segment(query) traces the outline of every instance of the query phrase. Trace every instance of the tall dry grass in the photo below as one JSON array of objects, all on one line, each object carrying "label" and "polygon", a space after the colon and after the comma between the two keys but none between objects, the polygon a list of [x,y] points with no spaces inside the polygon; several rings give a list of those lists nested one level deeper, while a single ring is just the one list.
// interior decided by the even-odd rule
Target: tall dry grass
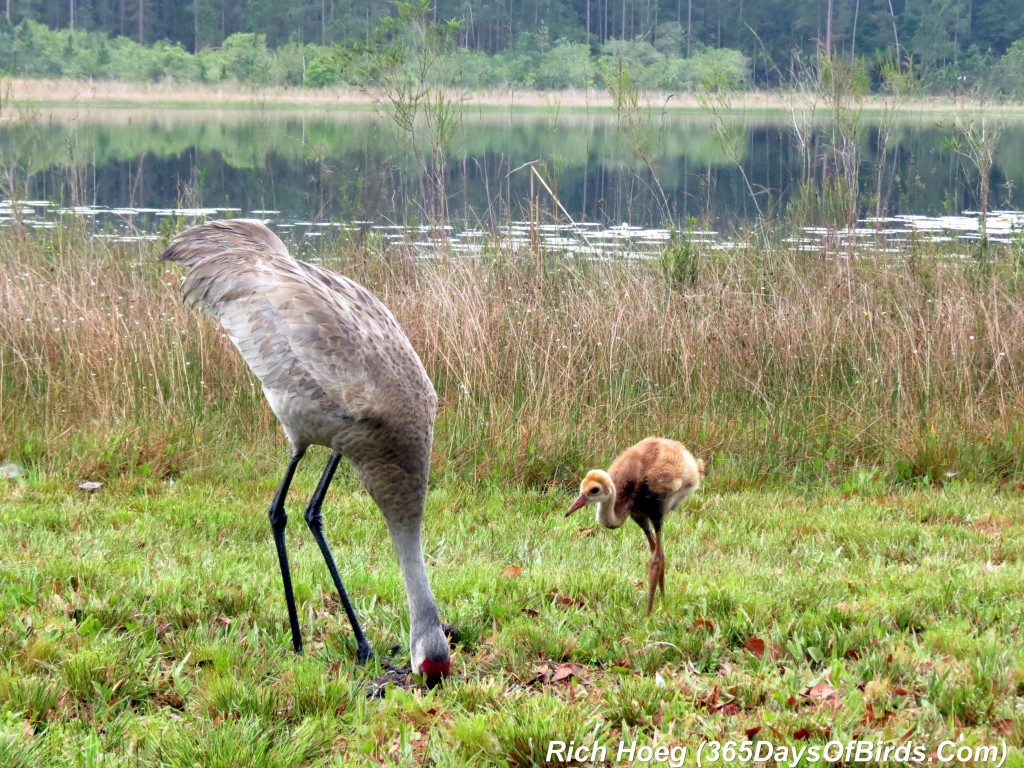
[{"label": "tall dry grass", "polygon": [[0,241],[0,260],[6,266],[0,279],[0,455],[50,470],[93,476],[138,469],[165,473],[201,455],[205,444],[225,442],[214,437],[221,428],[240,438],[253,439],[272,430],[272,417],[261,408],[259,388],[247,377],[245,368],[220,330],[186,309],[176,297],[178,276],[154,260],[157,246],[151,243],[116,244],[91,239],[85,232],[72,229]]},{"label": "tall dry grass", "polygon": [[[727,255],[688,244],[667,256],[688,261],[683,271],[645,263],[519,258],[496,245],[486,258],[420,260],[401,248],[379,251],[346,243],[317,254],[330,266],[368,285],[393,308],[420,352],[441,398],[434,459],[438,471],[470,478],[503,477],[531,484],[566,479],[587,466],[603,463],[631,441],[653,432],[678,437],[712,460],[712,469],[733,482],[833,477],[866,464],[892,478],[1011,477],[1024,471],[1024,285],[1010,260],[958,261],[927,250],[856,259],[797,252],[777,236],[761,234],[744,250]],[[10,459],[77,476],[132,472],[198,472],[247,460],[278,464],[285,445],[253,379],[216,325],[182,306],[175,293],[179,275],[155,261],[159,243],[110,244],[70,229],[0,242],[0,362],[0,461]]]}]

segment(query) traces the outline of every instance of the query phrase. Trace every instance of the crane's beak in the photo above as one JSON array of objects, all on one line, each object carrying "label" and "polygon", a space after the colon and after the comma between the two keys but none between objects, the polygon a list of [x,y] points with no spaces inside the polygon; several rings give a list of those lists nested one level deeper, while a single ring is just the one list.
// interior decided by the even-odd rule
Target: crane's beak
[{"label": "crane's beak", "polygon": [[584,494],[580,494],[580,495],[565,514],[564,516],[567,517],[573,513],[587,504],[587,496]]}]

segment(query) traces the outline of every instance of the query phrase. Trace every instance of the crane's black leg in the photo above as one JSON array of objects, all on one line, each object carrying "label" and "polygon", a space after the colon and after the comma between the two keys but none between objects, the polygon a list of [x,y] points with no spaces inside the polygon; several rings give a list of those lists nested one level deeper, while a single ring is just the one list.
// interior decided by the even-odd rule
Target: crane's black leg
[{"label": "crane's black leg", "polygon": [[279,486],[269,509],[269,516],[278,556],[288,611],[294,649],[296,653],[302,654],[302,644],[286,549],[285,532],[287,517],[285,510],[285,499],[297,466],[304,453],[298,453],[290,458],[284,478]]},{"label": "crane's black leg", "polygon": [[341,453],[332,452],[327,465],[305,511],[305,520],[322,553],[341,600],[344,609],[352,627],[357,644],[357,660],[361,666],[374,654],[359,624],[356,614],[345,589],[331,552],[323,534],[321,508],[327,490],[332,480],[341,458]]}]

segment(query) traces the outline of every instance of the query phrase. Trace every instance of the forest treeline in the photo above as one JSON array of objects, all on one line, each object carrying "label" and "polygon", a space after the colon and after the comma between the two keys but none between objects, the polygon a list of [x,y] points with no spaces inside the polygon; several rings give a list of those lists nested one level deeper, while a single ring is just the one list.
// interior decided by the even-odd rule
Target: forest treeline
[{"label": "forest treeline", "polygon": [[[636,87],[691,91],[700,87],[793,86],[824,53],[862,73],[865,89],[882,87],[882,73],[895,64],[927,92],[978,92],[1014,97],[1024,96],[1024,0],[593,0],[489,0],[483,3],[437,0],[423,7],[427,22],[450,32],[436,52],[447,82],[470,88],[512,86],[545,89],[603,86],[611,70],[627,69]],[[237,82],[254,85],[322,86],[336,84],[364,84],[357,54],[381,40],[381,30],[402,13],[403,3],[353,0],[302,0],[290,3],[255,0],[6,0],[0,19],[0,68],[12,74],[34,77],[72,77],[142,81]]]}]

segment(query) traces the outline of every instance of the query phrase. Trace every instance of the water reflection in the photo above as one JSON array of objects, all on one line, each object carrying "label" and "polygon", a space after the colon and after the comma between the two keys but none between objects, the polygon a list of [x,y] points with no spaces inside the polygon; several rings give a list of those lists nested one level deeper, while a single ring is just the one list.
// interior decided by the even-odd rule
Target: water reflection
[{"label": "water reflection", "polygon": [[[589,232],[612,233],[623,226],[654,231],[669,224],[684,229],[690,216],[724,230],[762,214],[788,216],[809,192],[823,190],[822,169],[825,149],[801,143],[784,116],[742,115],[729,129],[739,148],[725,139],[709,116],[687,112],[655,114],[647,138],[654,169],[647,168],[608,111],[510,113],[499,109],[477,109],[466,115],[450,144],[441,179],[426,172],[430,151],[414,151],[369,110],[338,108],[327,110],[47,110],[0,125],[0,158],[7,181],[6,195],[32,199],[23,206],[47,212],[68,211],[117,230],[117,220],[151,233],[165,216],[240,215],[270,218],[280,223],[362,221],[381,226],[415,227],[447,208],[446,222],[461,232],[477,229],[494,232],[520,221],[543,222],[586,242]],[[977,182],[952,144],[952,120],[917,114],[896,124],[884,156],[877,153],[877,125],[861,129],[856,217],[890,219],[897,228],[922,231],[929,226],[911,216],[954,217],[977,206]],[[1002,131],[991,178],[993,206],[1024,208],[1023,191],[1012,181],[1024,177],[1024,124],[1010,124]],[[524,166],[533,161],[550,194]],[[435,199],[443,185],[445,207]]]}]

